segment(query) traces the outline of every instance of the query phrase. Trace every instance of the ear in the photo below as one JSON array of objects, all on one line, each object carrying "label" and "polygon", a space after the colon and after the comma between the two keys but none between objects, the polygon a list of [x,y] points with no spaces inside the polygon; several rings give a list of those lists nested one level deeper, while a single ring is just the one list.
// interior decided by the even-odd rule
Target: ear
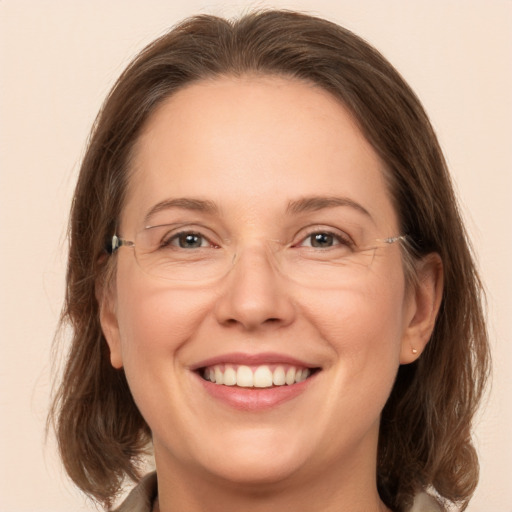
[{"label": "ear", "polygon": [[114,284],[110,281],[107,285],[105,282],[97,283],[95,292],[99,307],[100,322],[102,330],[110,350],[110,360],[113,367],[119,369],[123,367],[119,327],[117,315],[117,302]]},{"label": "ear", "polygon": [[436,253],[431,253],[422,258],[416,265],[416,280],[411,285],[411,289],[407,298],[406,318],[407,324],[402,341],[400,357],[400,364],[408,364],[417,360],[425,348],[432,334],[442,298],[444,281],[443,276],[443,265],[440,256]]}]

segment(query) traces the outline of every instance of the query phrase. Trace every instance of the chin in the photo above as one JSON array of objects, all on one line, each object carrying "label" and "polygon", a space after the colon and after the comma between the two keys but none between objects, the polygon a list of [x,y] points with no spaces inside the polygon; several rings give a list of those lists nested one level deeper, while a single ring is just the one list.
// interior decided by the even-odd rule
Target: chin
[{"label": "chin", "polygon": [[256,486],[277,484],[288,479],[306,465],[309,450],[300,439],[293,440],[285,429],[266,429],[256,428],[236,432],[231,435],[225,435],[220,439],[216,440],[212,439],[208,447],[202,447],[200,456],[195,459],[212,477],[241,485]]},{"label": "chin", "polygon": [[275,486],[289,479],[300,470],[304,463],[297,455],[290,457],[282,456],[282,454],[265,455],[261,454],[251,456],[247,456],[243,454],[223,460],[218,460],[207,468],[211,475],[227,482],[229,482],[239,485],[254,486],[261,490],[264,486]]}]

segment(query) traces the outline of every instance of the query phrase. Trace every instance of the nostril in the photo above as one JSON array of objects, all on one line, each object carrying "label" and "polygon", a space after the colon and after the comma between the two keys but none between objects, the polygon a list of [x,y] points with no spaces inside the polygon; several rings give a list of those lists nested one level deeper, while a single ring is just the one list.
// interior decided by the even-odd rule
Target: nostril
[{"label": "nostril", "polygon": [[[266,325],[274,325],[278,324],[283,321],[282,320],[276,317],[270,317],[272,318],[265,319],[260,323],[259,321],[254,327]],[[246,328],[250,328],[250,326],[245,323],[240,321],[235,318],[229,318],[224,321],[224,325],[229,326],[233,326],[243,324]]]}]

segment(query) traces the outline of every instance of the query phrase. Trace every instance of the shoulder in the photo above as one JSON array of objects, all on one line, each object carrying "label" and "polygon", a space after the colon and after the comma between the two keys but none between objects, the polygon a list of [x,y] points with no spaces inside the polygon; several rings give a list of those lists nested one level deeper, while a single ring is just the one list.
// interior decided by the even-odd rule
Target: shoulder
[{"label": "shoulder", "polygon": [[[112,512],[151,512],[153,502],[157,494],[157,482],[156,473],[152,472],[145,476],[133,490],[129,494],[120,506]],[[443,512],[442,508],[434,498],[426,493],[419,493],[415,498],[413,506],[409,512]]]},{"label": "shoulder", "polygon": [[145,476],[129,494],[120,506],[112,512],[151,512],[154,500],[157,494],[157,482],[156,473],[152,472]]},{"label": "shoulder", "polygon": [[414,503],[412,507],[409,512],[443,512],[443,509],[439,503],[432,496],[428,494],[423,492],[415,496]]}]

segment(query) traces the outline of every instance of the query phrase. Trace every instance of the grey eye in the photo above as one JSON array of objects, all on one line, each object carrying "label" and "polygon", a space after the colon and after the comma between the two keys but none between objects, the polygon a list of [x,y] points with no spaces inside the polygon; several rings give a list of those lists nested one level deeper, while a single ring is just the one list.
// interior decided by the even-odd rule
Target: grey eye
[{"label": "grey eye", "polygon": [[333,234],[329,233],[323,233],[314,233],[309,236],[310,243],[312,247],[321,248],[332,247],[335,243],[335,238]]}]

